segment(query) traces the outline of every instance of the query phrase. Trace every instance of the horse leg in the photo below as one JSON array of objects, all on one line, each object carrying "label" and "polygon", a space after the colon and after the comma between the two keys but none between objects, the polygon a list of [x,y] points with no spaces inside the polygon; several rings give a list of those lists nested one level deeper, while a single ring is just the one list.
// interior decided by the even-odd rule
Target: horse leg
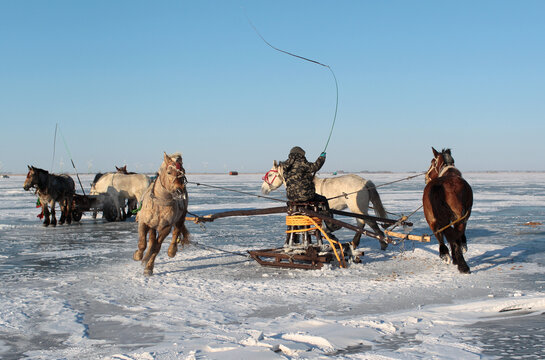
[{"label": "horse leg", "polygon": [[127,218],[127,214],[125,210],[125,199],[124,198],[120,205],[122,206],[120,207],[121,213],[121,217],[122,221],[125,221]]},{"label": "horse leg", "polygon": [[157,232],[155,229],[151,228],[149,232],[149,236],[148,241],[147,250],[142,260],[142,262],[145,266],[145,263],[149,261],[150,258],[153,251],[154,244],[156,243],[157,236]]},{"label": "horse leg", "polygon": [[461,242],[462,252],[465,253],[467,252],[467,239],[465,235],[465,232],[461,237]]},{"label": "horse leg", "polygon": [[[439,246],[439,255],[441,259],[447,263],[451,263],[452,259],[450,255],[448,247],[445,245],[444,240],[444,236],[442,232],[439,232],[435,234],[436,239],[437,238]],[[432,228],[433,232],[437,231]]]},{"label": "horse leg", "polygon": [[57,222],[55,214],[55,201],[51,199],[50,204],[51,220],[50,224],[55,227],[57,224]]},{"label": "horse leg", "polygon": [[173,230],[172,241],[169,247],[168,252],[168,256],[172,258],[176,255],[177,251],[178,240],[181,232],[183,237],[180,241],[182,245],[182,247],[189,244],[189,232],[185,225],[185,214],[180,219],[175,225]]},{"label": "horse leg", "polygon": [[149,251],[151,255],[148,260],[145,267],[144,272],[145,275],[150,276],[153,274],[154,263],[157,256],[160,250],[163,240],[167,237],[170,232],[171,227],[167,226],[159,231],[158,235],[154,242],[152,247],[150,247]]},{"label": "horse leg", "polygon": [[463,221],[455,226],[461,234],[460,240],[460,244],[462,251],[462,253],[466,253],[467,251],[467,239],[465,235],[465,232],[467,224],[465,221]]},{"label": "horse leg", "polygon": [[[352,197],[347,201],[347,205],[351,212],[362,215],[368,215],[370,196],[369,190],[366,188],[361,189],[356,195],[356,197]],[[382,231],[374,221],[368,221],[369,225],[376,234],[379,235],[379,239],[380,246],[383,251],[387,249],[388,243],[384,239],[385,237]],[[352,242],[357,247],[361,238],[361,234],[356,234]],[[366,223],[363,219],[357,219],[357,223],[360,224],[362,231]],[[378,193],[376,195],[378,198]]]},{"label": "horse leg", "polygon": [[142,260],[143,254],[146,248],[146,238],[150,228],[148,225],[143,222],[140,222],[138,228],[139,235],[138,248],[133,255],[133,260],[138,261]]},{"label": "horse leg", "polygon": [[43,204],[42,202],[42,209],[44,217],[43,226],[47,227],[50,223],[50,214],[48,206],[48,204],[44,202]]},{"label": "horse leg", "polygon": [[73,197],[72,196],[68,196],[68,197],[66,200],[65,211],[66,209],[66,216],[65,214],[67,224],[71,224],[72,220],[73,199]]},{"label": "horse leg", "polygon": [[[352,242],[351,243],[352,247],[355,249],[359,246],[362,234],[360,233],[356,233],[353,238]],[[359,229],[360,227],[362,231],[363,230],[365,226],[365,222],[363,220],[357,219],[357,222],[359,226],[360,224]]]},{"label": "horse leg", "polygon": [[114,202],[117,215],[116,216],[116,221],[120,221],[123,220],[122,214],[120,208],[121,205],[120,204],[119,197],[117,196],[115,197],[114,198]]},{"label": "horse leg", "polygon": [[378,236],[379,234],[379,241],[381,246],[381,250],[383,250],[383,251],[387,249],[388,243],[383,239],[385,239],[385,235],[384,234],[375,221],[369,220],[369,224],[372,229]]},{"label": "horse leg", "polygon": [[59,224],[62,225],[65,223],[66,219],[66,213],[65,215],[66,206],[65,201],[67,200],[62,200],[58,202],[60,203],[59,204],[61,215],[59,220]]},{"label": "horse leg", "polygon": [[445,231],[445,235],[449,241],[451,248],[452,256],[453,260],[453,264],[457,265],[458,269],[461,273],[470,273],[470,269],[465,260],[463,256],[463,250],[462,239],[465,235],[459,230],[465,228],[465,224],[456,224],[453,229],[449,228]]}]

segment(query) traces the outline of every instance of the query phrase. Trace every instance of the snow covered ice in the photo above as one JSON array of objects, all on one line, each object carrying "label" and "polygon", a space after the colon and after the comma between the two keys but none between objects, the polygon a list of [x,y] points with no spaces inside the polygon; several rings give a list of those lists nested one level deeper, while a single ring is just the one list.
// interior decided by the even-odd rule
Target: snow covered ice
[{"label": "snow covered ice", "polygon": [[[108,223],[85,214],[79,224],[44,228],[37,217],[34,194],[23,191],[23,175],[0,180],[0,359],[318,359],[330,357],[349,359],[413,359],[417,358],[476,359],[485,357],[544,358],[545,298],[545,226],[523,226],[527,221],[545,222],[545,173],[465,173],[475,195],[473,212],[468,224],[468,251],[465,256],[473,273],[464,275],[439,259],[436,239],[428,244],[406,242],[381,251],[377,240],[362,237],[363,262],[344,269],[332,264],[315,271],[265,268],[243,256],[211,250],[203,245],[243,254],[248,250],[282,246],[285,227],[283,215],[225,218],[206,224],[206,230],[189,221],[188,225],[194,244],[181,250],[174,259],[167,258],[165,245],[157,259],[153,277],[144,277],[142,265],[131,258],[137,244],[137,226],[133,219],[122,223]],[[189,211],[203,215],[215,210],[262,208],[282,205],[265,199],[189,184]],[[387,211],[407,215],[420,206],[424,183],[421,177],[378,188]],[[188,175],[190,181],[260,194],[261,175]],[[379,185],[410,175],[395,173],[360,174]],[[421,211],[412,216],[414,234],[430,233]],[[341,241],[348,241],[354,233],[344,230],[335,233]],[[282,190],[269,195],[281,199],[286,197]],[[92,175],[82,175],[82,183],[90,184]]]}]

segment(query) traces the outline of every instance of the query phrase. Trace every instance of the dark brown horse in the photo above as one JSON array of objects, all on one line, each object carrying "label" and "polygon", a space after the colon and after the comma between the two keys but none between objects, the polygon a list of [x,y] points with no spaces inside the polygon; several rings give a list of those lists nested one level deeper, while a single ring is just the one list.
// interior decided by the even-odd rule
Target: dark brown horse
[{"label": "dark brown horse", "polygon": [[[426,176],[426,185],[423,195],[423,207],[425,216],[428,223],[439,243],[439,253],[441,258],[458,266],[458,270],[462,273],[470,273],[470,269],[465,260],[463,254],[467,249],[467,243],[465,232],[468,219],[471,213],[473,201],[473,194],[471,186],[463,179],[460,171],[454,167],[454,160],[451,155],[450,149],[445,149],[439,152],[432,147],[434,157]],[[443,240],[443,235],[448,239],[452,255],[449,255],[449,251]]]},{"label": "dark brown horse", "polygon": [[[29,171],[25,180],[23,187],[27,191],[31,188],[35,187],[42,206],[44,218],[43,226],[51,225],[56,227],[57,221],[55,215],[55,203],[58,202],[61,209],[61,217],[58,223],[62,224],[66,221],[70,225],[72,218],[72,202],[75,191],[75,184],[73,180],[69,175],[63,174],[59,175],[51,174],[48,171],[30,166],[28,166]],[[50,212],[52,218],[50,220]]]}]

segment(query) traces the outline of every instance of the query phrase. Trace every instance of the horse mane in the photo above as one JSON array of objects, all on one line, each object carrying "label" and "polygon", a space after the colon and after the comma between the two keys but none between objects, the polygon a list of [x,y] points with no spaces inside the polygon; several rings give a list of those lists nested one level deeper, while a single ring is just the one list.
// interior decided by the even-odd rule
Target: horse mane
[{"label": "horse mane", "polygon": [[32,170],[36,172],[45,174],[49,174],[49,171],[48,171],[44,169],[39,168],[32,166],[31,165]]},{"label": "horse mane", "polygon": [[182,153],[180,152],[175,152],[175,153],[168,155],[167,153],[167,156],[171,158],[173,161],[177,161],[177,160],[182,158]]},{"label": "horse mane", "polygon": [[442,150],[441,154],[446,165],[449,166],[454,166],[454,160],[451,154],[451,150],[448,148]]},{"label": "horse mane", "polygon": [[92,180],[92,184],[94,184],[104,175],[106,174],[101,173],[97,173],[95,176],[93,182]]}]

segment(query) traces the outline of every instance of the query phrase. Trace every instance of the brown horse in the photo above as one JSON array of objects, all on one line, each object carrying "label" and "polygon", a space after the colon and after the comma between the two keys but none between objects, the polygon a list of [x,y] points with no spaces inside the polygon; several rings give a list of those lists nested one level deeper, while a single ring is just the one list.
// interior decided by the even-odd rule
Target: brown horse
[{"label": "brown horse", "polygon": [[[62,224],[66,221],[70,225],[72,218],[72,202],[75,191],[75,184],[73,180],[69,175],[63,174],[59,175],[51,174],[47,171],[33,166],[28,166],[29,171],[25,180],[23,187],[27,191],[31,188],[35,187],[43,210],[44,219],[43,226],[51,225],[56,227],[57,221],[55,215],[55,203],[58,202],[61,209],[61,217],[58,223]],[[50,212],[52,218],[50,220]]]},{"label": "brown horse", "polygon": [[[426,185],[423,195],[423,208],[426,219],[431,229],[434,233],[439,243],[439,254],[442,259],[458,266],[458,270],[462,273],[470,273],[470,269],[465,260],[463,254],[467,249],[467,243],[465,232],[468,219],[471,213],[473,201],[473,194],[471,186],[463,179],[460,171],[454,167],[454,160],[451,155],[450,149],[445,149],[440,153],[432,147],[434,157],[431,161],[431,165],[426,175]],[[449,251],[443,240],[443,234],[447,239],[451,249],[452,256],[449,255]]]},{"label": "brown horse", "polygon": [[[143,196],[142,207],[135,220],[139,223],[139,238],[138,247],[132,258],[137,261],[141,260],[145,266],[144,275],[152,275],[155,259],[160,250],[163,241],[169,234],[172,227],[174,227],[171,244],[168,250],[168,257],[176,256],[178,239],[181,233],[183,237],[181,240],[182,246],[189,243],[189,233],[184,223],[188,206],[188,199],[186,185],[185,171],[182,165],[182,159],[180,154],[175,154],[168,156],[165,152],[163,162],[158,172],[158,176],[150,185]],[[144,257],[143,254],[146,249],[146,238],[149,232],[148,249]]]}]

